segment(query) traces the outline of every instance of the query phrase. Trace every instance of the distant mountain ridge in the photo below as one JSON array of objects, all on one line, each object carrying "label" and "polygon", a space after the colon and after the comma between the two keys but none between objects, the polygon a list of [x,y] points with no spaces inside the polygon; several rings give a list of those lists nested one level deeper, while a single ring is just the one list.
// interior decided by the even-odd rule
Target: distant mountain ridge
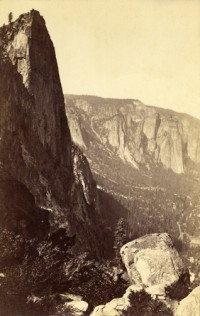
[{"label": "distant mountain ridge", "polygon": [[[66,109],[69,120],[70,128],[74,142],[80,146],[89,149],[89,144],[84,134],[85,132],[91,138],[96,138],[97,142],[120,157],[124,161],[130,163],[136,168],[144,167],[149,168],[153,165],[157,165],[161,164],[167,169],[171,169],[177,173],[183,173],[187,171],[187,166],[188,160],[198,165],[200,162],[200,120],[194,118],[189,115],[151,106],[147,106],[138,100],[124,99],[108,99],[92,96],[81,96],[65,95],[66,105]],[[87,124],[83,126],[85,120]]]},{"label": "distant mountain ridge", "polygon": [[64,93],[65,99],[71,100],[80,99],[84,99],[89,102],[93,102],[97,105],[98,104],[102,104],[102,102],[106,101],[110,103],[116,104],[116,103],[124,105],[125,102],[129,102],[133,101],[142,103],[143,104],[147,107],[150,108],[154,108],[160,111],[160,112],[167,113],[173,115],[185,116],[194,120],[199,121],[200,121],[197,117],[193,116],[190,114],[183,112],[178,112],[169,108],[166,108],[153,105],[149,104],[146,104],[138,99],[130,98],[121,98],[103,97],[95,95],[81,94],[70,94]]}]

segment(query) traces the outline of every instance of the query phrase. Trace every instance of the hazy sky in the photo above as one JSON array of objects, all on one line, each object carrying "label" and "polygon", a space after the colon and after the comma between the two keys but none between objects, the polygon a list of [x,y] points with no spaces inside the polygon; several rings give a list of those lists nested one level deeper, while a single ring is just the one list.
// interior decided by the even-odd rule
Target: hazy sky
[{"label": "hazy sky", "polygon": [[0,0],[0,24],[7,22],[8,13],[12,11],[15,19],[20,14],[33,8],[39,10],[44,17],[56,50],[57,58],[64,93],[100,95],[104,97],[131,98],[139,99],[147,104],[164,107],[171,108],[177,111],[189,113],[200,118],[200,0],[94,0]]}]

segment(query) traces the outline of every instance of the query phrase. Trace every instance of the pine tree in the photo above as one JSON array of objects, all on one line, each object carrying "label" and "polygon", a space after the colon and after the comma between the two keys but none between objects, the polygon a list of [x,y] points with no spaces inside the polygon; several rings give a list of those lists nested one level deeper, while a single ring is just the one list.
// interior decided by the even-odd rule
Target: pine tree
[{"label": "pine tree", "polygon": [[11,11],[8,16],[8,21],[10,25],[13,19],[13,13]]}]

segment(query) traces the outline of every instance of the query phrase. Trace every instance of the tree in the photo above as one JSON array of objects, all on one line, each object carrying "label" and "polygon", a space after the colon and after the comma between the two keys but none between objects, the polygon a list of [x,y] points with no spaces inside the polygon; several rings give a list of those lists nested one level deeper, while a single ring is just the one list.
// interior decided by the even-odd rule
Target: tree
[{"label": "tree", "polygon": [[121,261],[120,250],[123,245],[127,242],[127,223],[125,219],[120,217],[116,225],[114,233],[114,242],[115,260],[118,262],[116,263],[120,263]]},{"label": "tree", "polygon": [[12,22],[13,18],[13,13],[11,11],[8,16],[8,20],[9,24]]}]

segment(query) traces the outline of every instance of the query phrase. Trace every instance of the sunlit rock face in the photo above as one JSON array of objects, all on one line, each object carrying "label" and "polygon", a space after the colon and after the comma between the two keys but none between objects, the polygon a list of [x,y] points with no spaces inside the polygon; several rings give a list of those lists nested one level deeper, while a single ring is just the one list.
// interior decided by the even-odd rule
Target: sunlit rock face
[{"label": "sunlit rock face", "polygon": [[200,315],[200,287],[197,287],[185,298],[181,301],[175,313],[175,316],[196,316]]},{"label": "sunlit rock face", "polygon": [[165,288],[177,282],[181,276],[185,271],[183,263],[178,253],[174,247],[172,242],[168,234],[150,234],[132,241],[126,244],[122,247],[120,252],[124,263],[126,267],[130,280],[134,284],[141,284],[148,287],[156,285],[159,285]]},{"label": "sunlit rock face", "polygon": [[183,173],[187,171],[186,162],[189,158],[194,163],[200,163],[200,121],[187,115],[176,113],[170,110],[161,109],[144,105],[141,101],[133,100],[106,99],[89,96],[71,96],[65,95],[66,109],[70,123],[70,128],[74,142],[86,151],[92,151],[92,145],[101,146],[107,151],[110,151],[122,159],[122,160],[131,164],[136,168],[144,166],[148,168],[154,167],[162,164],[164,168],[173,170],[176,173]]},{"label": "sunlit rock face", "polygon": [[83,195],[85,200],[87,204],[92,206],[95,208],[96,206],[96,211],[98,211],[97,202],[98,198],[96,188],[96,184],[94,180],[90,169],[89,164],[86,158],[81,151],[77,146],[73,145],[72,151],[73,161],[73,170],[75,178],[75,181],[77,185],[81,186],[81,191],[83,191]]},{"label": "sunlit rock face", "polygon": [[[178,253],[175,249],[171,239],[167,233],[160,234],[149,234],[134,240],[124,245],[121,249],[120,253],[128,273],[131,284],[126,290],[123,296],[119,298],[115,298],[103,305],[96,306],[90,316],[107,316],[154,315],[178,316],[183,315],[187,316],[198,315],[199,307],[199,288],[197,288],[188,296],[181,301],[178,298],[180,289],[185,287],[187,291],[183,294],[182,298],[188,294],[189,290],[189,283],[184,283],[182,277],[187,271]],[[172,292],[168,291],[174,287],[175,293],[172,299]],[[180,288],[177,287],[177,282],[179,282]]]},{"label": "sunlit rock face", "polygon": [[174,171],[178,173],[184,173],[183,152],[182,142],[181,131],[181,127],[179,123],[176,119],[163,119],[160,124],[159,129],[157,135],[157,143],[160,149],[159,156],[159,158],[163,164],[167,169],[171,169],[170,168]]},{"label": "sunlit rock face", "polygon": [[[0,29],[0,142],[0,166],[3,171],[16,180],[25,185],[34,197],[37,206],[49,210],[49,219],[52,230],[63,228],[69,236],[76,236],[75,253],[84,250],[100,255],[101,250],[98,246],[99,229],[90,230],[92,225],[97,226],[94,222],[99,220],[95,184],[90,173],[89,166],[82,156],[81,152],[74,154],[65,111],[64,99],[57,66],[55,51],[43,18],[37,11],[33,10],[29,13],[23,14],[14,22]],[[83,170],[78,169],[83,167]]]},{"label": "sunlit rock face", "polygon": [[128,302],[122,297],[123,298],[116,298],[104,305],[100,305],[95,308],[91,315],[92,316],[123,316],[127,315],[126,312],[129,306]]}]

